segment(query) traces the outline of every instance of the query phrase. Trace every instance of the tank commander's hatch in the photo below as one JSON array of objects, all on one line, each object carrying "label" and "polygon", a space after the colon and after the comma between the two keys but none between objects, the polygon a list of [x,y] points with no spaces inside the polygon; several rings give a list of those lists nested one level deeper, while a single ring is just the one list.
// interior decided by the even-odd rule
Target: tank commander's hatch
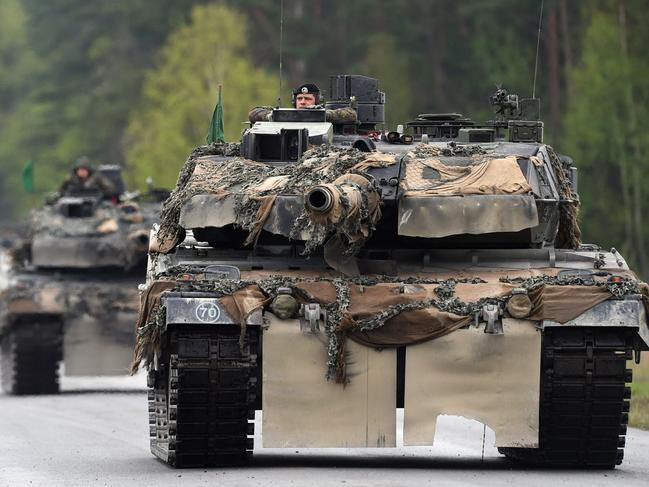
[{"label": "tank commander's hatch", "polygon": [[64,196],[59,199],[56,204],[56,208],[59,214],[67,218],[88,218],[93,216],[97,206],[101,199],[101,192],[95,191],[82,196]]}]

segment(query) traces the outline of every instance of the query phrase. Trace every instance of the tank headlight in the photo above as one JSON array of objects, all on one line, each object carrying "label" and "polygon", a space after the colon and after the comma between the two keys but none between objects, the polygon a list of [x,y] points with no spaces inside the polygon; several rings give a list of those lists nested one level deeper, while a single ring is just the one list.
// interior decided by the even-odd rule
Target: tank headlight
[{"label": "tank headlight", "polygon": [[298,302],[292,295],[288,294],[278,294],[273,300],[270,305],[271,310],[278,318],[283,319],[289,319],[295,317],[297,313],[298,309]]},{"label": "tank headlight", "polygon": [[512,291],[512,295],[507,302],[506,308],[509,314],[514,318],[521,319],[529,316],[532,310],[532,302],[527,294],[527,290],[523,288],[516,288]]}]

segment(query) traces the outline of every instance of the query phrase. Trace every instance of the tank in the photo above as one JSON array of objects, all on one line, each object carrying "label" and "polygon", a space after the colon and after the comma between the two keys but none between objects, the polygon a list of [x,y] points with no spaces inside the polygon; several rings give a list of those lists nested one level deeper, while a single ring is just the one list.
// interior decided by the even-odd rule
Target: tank
[{"label": "tank", "polygon": [[138,303],[137,286],[145,272],[150,229],[161,202],[155,192],[142,195],[126,192],[119,167],[103,165],[97,171],[113,182],[116,192],[108,195],[92,190],[74,194],[57,194],[50,197],[48,203],[32,212],[26,237],[2,257],[3,268],[0,279],[0,344],[2,388],[6,394],[42,394],[59,392],[59,367],[63,360],[65,374],[71,376],[126,375],[133,346],[132,324],[137,317]]},{"label": "tank", "polygon": [[[576,165],[543,142],[543,124],[534,113],[539,103],[499,90],[491,99],[496,116],[482,125],[458,113],[423,114],[389,132],[382,127],[385,98],[374,78],[345,75],[331,77],[330,100],[323,109],[275,109],[270,122],[257,122],[244,132],[241,144],[214,144],[198,148],[190,155],[152,233],[146,283],[143,287],[132,371],[148,368],[151,453],[174,468],[242,464],[252,456],[255,411],[262,411],[262,447],[302,449],[314,447],[395,448],[397,433],[396,408],[403,408],[403,445],[432,445],[438,415],[456,415],[482,422],[494,431],[496,447],[511,459],[544,465],[611,468],[622,461],[629,406],[631,373],[626,364],[649,345],[646,309],[647,286],[636,277],[618,251],[582,243],[576,217],[579,204]],[[357,123],[329,124],[326,111],[351,106],[357,110]]]}]

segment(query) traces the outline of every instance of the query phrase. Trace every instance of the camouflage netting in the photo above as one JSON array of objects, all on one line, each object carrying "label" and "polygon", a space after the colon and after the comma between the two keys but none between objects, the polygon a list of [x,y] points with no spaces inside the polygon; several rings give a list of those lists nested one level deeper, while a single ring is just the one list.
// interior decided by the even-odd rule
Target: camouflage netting
[{"label": "camouflage netting", "polygon": [[161,333],[166,329],[165,312],[161,297],[168,290],[213,292],[230,316],[243,325],[253,311],[267,308],[278,295],[279,288],[290,287],[298,303],[318,303],[328,312],[325,331],[328,341],[327,379],[345,383],[345,340],[349,338],[367,346],[378,348],[406,346],[437,338],[472,324],[478,311],[486,304],[497,304],[504,310],[514,288],[526,288],[531,302],[531,311],[526,319],[555,321],[565,323],[605,300],[635,294],[648,295],[647,286],[639,282],[629,273],[620,273],[620,282],[612,282],[603,276],[577,277],[558,277],[555,269],[546,269],[544,274],[532,273],[512,278],[497,272],[484,273],[480,276],[457,278],[376,276],[351,278],[272,276],[256,279],[210,281],[206,280],[178,281],[176,275],[202,270],[180,267],[169,272],[167,277],[154,282],[143,296],[137,328],[137,345],[131,371],[135,372],[142,361],[149,367],[159,346]]},{"label": "camouflage netting", "polygon": [[[321,245],[335,229],[352,241],[368,237],[380,215],[377,205],[370,207],[376,191],[372,178],[366,177],[368,184],[363,184],[350,175],[364,176],[367,169],[373,167],[382,167],[396,163],[398,157],[392,154],[364,153],[356,149],[348,149],[326,146],[319,146],[304,153],[299,164],[284,165],[279,167],[252,161],[237,156],[232,144],[213,144],[196,149],[186,162],[181,172],[176,188],[164,205],[161,215],[160,229],[157,236],[160,252],[169,252],[184,236],[184,230],[179,224],[182,207],[193,197],[200,194],[210,194],[218,198],[235,197],[235,225],[250,232],[245,244],[253,243],[258,236],[273,206],[278,195],[303,195],[308,189],[321,184],[333,184],[339,191],[339,211],[334,219],[314,220],[308,216],[306,210],[297,218],[291,234],[294,239],[307,234],[306,254]],[[360,197],[356,201],[351,200],[348,191],[351,186]],[[354,208],[355,201],[361,208]],[[234,156],[227,159],[222,156]]]},{"label": "camouflage netting", "polygon": [[100,237],[122,231],[129,231],[136,227],[146,228],[145,221],[138,204],[132,201],[127,201],[117,205],[105,201],[98,204],[93,215],[81,218],[67,217],[60,213],[56,205],[46,205],[40,208],[33,210],[30,216],[29,235],[31,239],[37,236],[44,236],[57,238],[78,237]]},{"label": "camouflage netting", "polygon": [[[372,182],[359,174],[344,174],[331,183],[327,183],[316,186],[317,190],[329,192],[332,198],[332,205],[330,209],[324,212],[317,212],[307,208],[305,214],[309,216],[305,226],[311,230],[305,253],[310,253],[315,247],[324,243],[324,239],[330,233],[329,229],[336,228],[337,234],[344,236],[349,245],[346,253],[351,254],[369,237],[381,215],[379,195]],[[300,223],[292,228],[295,233],[300,231]]]},{"label": "camouflage netting", "polygon": [[558,189],[560,196],[564,203],[559,206],[560,217],[558,233],[557,233],[555,246],[559,248],[577,249],[581,243],[581,232],[578,222],[578,217],[579,201],[577,196],[573,191],[569,178],[559,158],[552,147],[546,146],[547,152],[551,160],[552,167],[558,179]]},{"label": "camouflage netting", "polygon": [[447,157],[457,156],[462,157],[470,157],[487,154],[487,151],[482,146],[475,144],[465,144],[459,145],[452,141],[441,147],[436,145],[422,144],[417,144],[410,152],[414,157],[423,159],[442,156]]}]

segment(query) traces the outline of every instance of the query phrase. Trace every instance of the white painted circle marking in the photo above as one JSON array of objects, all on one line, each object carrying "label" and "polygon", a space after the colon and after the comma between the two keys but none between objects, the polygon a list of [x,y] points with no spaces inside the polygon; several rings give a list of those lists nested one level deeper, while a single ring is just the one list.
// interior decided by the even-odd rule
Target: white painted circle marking
[{"label": "white painted circle marking", "polygon": [[202,302],[196,306],[195,313],[196,317],[199,321],[207,323],[214,323],[219,320],[221,312],[220,308],[215,304],[211,302]]}]

